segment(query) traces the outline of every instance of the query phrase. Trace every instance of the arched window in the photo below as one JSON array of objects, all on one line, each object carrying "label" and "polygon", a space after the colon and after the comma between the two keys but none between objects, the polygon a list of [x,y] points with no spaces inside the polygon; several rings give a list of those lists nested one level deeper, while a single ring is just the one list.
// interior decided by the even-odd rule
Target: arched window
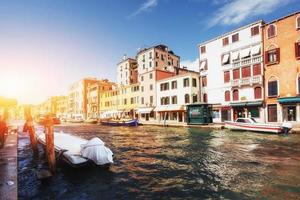
[{"label": "arched window", "polygon": [[275,77],[271,77],[268,81],[268,96],[271,97],[278,96],[278,82],[276,78]]},{"label": "arched window", "polygon": [[190,103],[190,98],[189,94],[185,94],[185,103]]},{"label": "arched window", "polygon": [[233,101],[238,101],[239,99],[239,92],[236,88],[235,91],[234,89],[232,93],[233,97]]},{"label": "arched window", "polygon": [[262,97],[262,88],[261,87],[258,87],[254,88],[254,98],[257,99],[261,99]]},{"label": "arched window", "polygon": [[230,101],[230,91],[225,91],[225,99],[226,103],[228,101]]},{"label": "arched window", "polygon": [[208,102],[207,95],[205,92],[203,95],[203,102],[207,103]]},{"label": "arched window", "polygon": [[271,26],[270,24],[267,30],[267,34],[268,38],[274,37],[276,34],[276,29],[275,25],[271,24]]},{"label": "arched window", "polygon": [[300,29],[300,17],[299,15],[296,19],[296,28],[299,29]]}]

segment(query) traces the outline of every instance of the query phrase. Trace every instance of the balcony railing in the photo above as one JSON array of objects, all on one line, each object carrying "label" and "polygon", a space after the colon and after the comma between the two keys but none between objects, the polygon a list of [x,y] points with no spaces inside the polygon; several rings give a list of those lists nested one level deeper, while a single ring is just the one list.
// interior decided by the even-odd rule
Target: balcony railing
[{"label": "balcony railing", "polygon": [[234,67],[238,67],[243,66],[250,65],[262,62],[262,56],[254,56],[256,57],[247,58],[235,61],[232,62],[232,66]]},{"label": "balcony railing", "polygon": [[262,84],[262,75],[257,75],[255,76],[242,78],[240,79],[231,80],[231,86],[233,87],[237,86],[241,87],[239,86],[249,85],[258,84]]}]

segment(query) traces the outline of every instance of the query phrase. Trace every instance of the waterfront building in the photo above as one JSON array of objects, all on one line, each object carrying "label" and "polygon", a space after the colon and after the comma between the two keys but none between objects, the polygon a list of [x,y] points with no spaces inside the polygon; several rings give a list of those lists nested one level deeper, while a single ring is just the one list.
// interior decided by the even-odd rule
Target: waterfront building
[{"label": "waterfront building", "polygon": [[71,117],[75,115],[80,115],[84,118],[82,119],[86,119],[87,115],[87,89],[89,84],[93,84],[99,81],[95,78],[84,78],[74,83],[69,87],[68,96],[68,117]]},{"label": "waterfront building", "polygon": [[175,74],[174,67],[179,69],[180,61],[180,57],[174,54],[174,52],[168,49],[168,47],[164,45],[157,45],[152,47],[143,49],[138,52],[136,57],[138,66],[137,68],[138,74],[138,81],[140,85],[140,106],[138,110],[140,120],[156,120],[156,115],[154,109],[156,105],[156,81],[157,81],[163,78],[171,76]]},{"label": "waterfront building", "polygon": [[131,58],[127,58],[126,55],[123,58],[123,60],[117,64],[117,84],[120,85],[125,85],[136,84],[137,82],[138,73],[137,70],[137,62],[136,60]]},{"label": "waterfront building", "polygon": [[105,92],[106,91],[112,90],[114,84],[116,83],[113,83],[106,79],[102,80],[99,80],[96,82],[89,84],[88,83],[87,92],[87,117],[90,118],[99,118],[100,116],[100,99],[101,93]]},{"label": "waterfront building", "polygon": [[115,87],[111,90],[102,92],[100,95],[100,117],[103,118],[133,118],[137,117],[136,114],[136,110],[139,106],[139,95],[140,97],[139,88],[139,84],[133,84],[129,85],[123,85],[116,87]]},{"label": "waterfront building", "polygon": [[184,73],[181,69],[181,73],[156,81],[156,99],[157,105],[154,111],[156,111],[158,116],[157,119],[159,123],[177,123],[175,124],[182,123],[182,124],[186,123],[186,104],[200,103],[200,87],[199,72],[190,71],[186,70]]},{"label": "waterfront building", "polygon": [[297,12],[284,17],[280,18],[268,23],[263,26],[264,49],[265,59],[264,61],[265,65],[265,90],[266,110],[267,122],[300,121],[300,42],[300,12]]},{"label": "waterfront building", "polygon": [[55,104],[56,102],[56,113],[55,111],[56,116],[61,118],[65,118],[67,117],[68,105],[68,98],[69,97],[61,95],[63,96],[58,96],[56,99]]},{"label": "waterfront building", "polygon": [[253,117],[260,121],[264,121],[263,96],[264,98],[263,71],[262,46],[262,29],[263,21],[257,21],[212,39],[199,44],[200,69],[201,83],[201,101],[213,104],[213,122],[222,122],[228,120],[234,120],[239,117]]}]

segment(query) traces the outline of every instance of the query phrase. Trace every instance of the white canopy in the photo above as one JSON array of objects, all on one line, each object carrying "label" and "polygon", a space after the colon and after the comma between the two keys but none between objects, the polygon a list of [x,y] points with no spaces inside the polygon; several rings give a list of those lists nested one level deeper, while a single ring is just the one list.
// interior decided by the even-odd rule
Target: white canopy
[{"label": "white canopy", "polygon": [[256,55],[260,53],[261,47],[260,45],[255,45],[257,46],[252,47],[251,51],[252,55]]},{"label": "white canopy", "polygon": [[242,58],[246,58],[244,57],[250,56],[250,48],[246,48],[246,49],[241,50],[240,57]]},{"label": "white canopy", "polygon": [[205,60],[203,61],[201,61],[200,70],[203,69],[205,69],[206,62],[208,61]]},{"label": "white canopy", "polygon": [[225,54],[224,56],[223,54],[222,64],[227,63],[229,59],[229,54]]},{"label": "white canopy", "polygon": [[142,114],[151,113],[149,112],[153,111],[154,108],[152,107],[147,107],[143,108],[139,108],[137,111],[137,112]]},{"label": "white canopy", "polygon": [[236,51],[232,53],[232,60],[237,60],[239,57],[239,51]]},{"label": "white canopy", "polygon": [[176,111],[185,110],[184,107],[185,106],[179,105],[170,105],[168,106],[158,107],[154,110],[159,112],[162,111]]}]

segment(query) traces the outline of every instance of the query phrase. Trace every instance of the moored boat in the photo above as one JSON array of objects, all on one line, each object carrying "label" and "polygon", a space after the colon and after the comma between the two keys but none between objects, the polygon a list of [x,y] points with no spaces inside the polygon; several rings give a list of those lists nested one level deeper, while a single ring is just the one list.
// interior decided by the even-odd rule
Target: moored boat
[{"label": "moored boat", "polygon": [[[113,163],[113,154],[111,150],[105,146],[104,142],[98,138],[94,138],[90,140],[87,140],[76,136],[61,132],[54,132],[54,144],[55,150],[64,161],[73,167],[79,167],[83,166],[87,164],[91,161],[97,165],[108,165]],[[36,131],[38,141],[45,146],[46,141],[45,140],[45,133],[41,130]]]},{"label": "moored boat", "polygon": [[225,128],[232,130],[242,130],[258,132],[273,133],[287,133],[291,130],[292,126],[290,123],[284,123],[281,125],[274,124],[262,123],[256,122],[256,120],[252,118],[239,118],[234,122],[226,121],[225,124]]},{"label": "moored boat", "polygon": [[102,125],[117,126],[138,126],[138,121],[137,119],[134,119],[130,120],[104,120],[100,122]]}]

